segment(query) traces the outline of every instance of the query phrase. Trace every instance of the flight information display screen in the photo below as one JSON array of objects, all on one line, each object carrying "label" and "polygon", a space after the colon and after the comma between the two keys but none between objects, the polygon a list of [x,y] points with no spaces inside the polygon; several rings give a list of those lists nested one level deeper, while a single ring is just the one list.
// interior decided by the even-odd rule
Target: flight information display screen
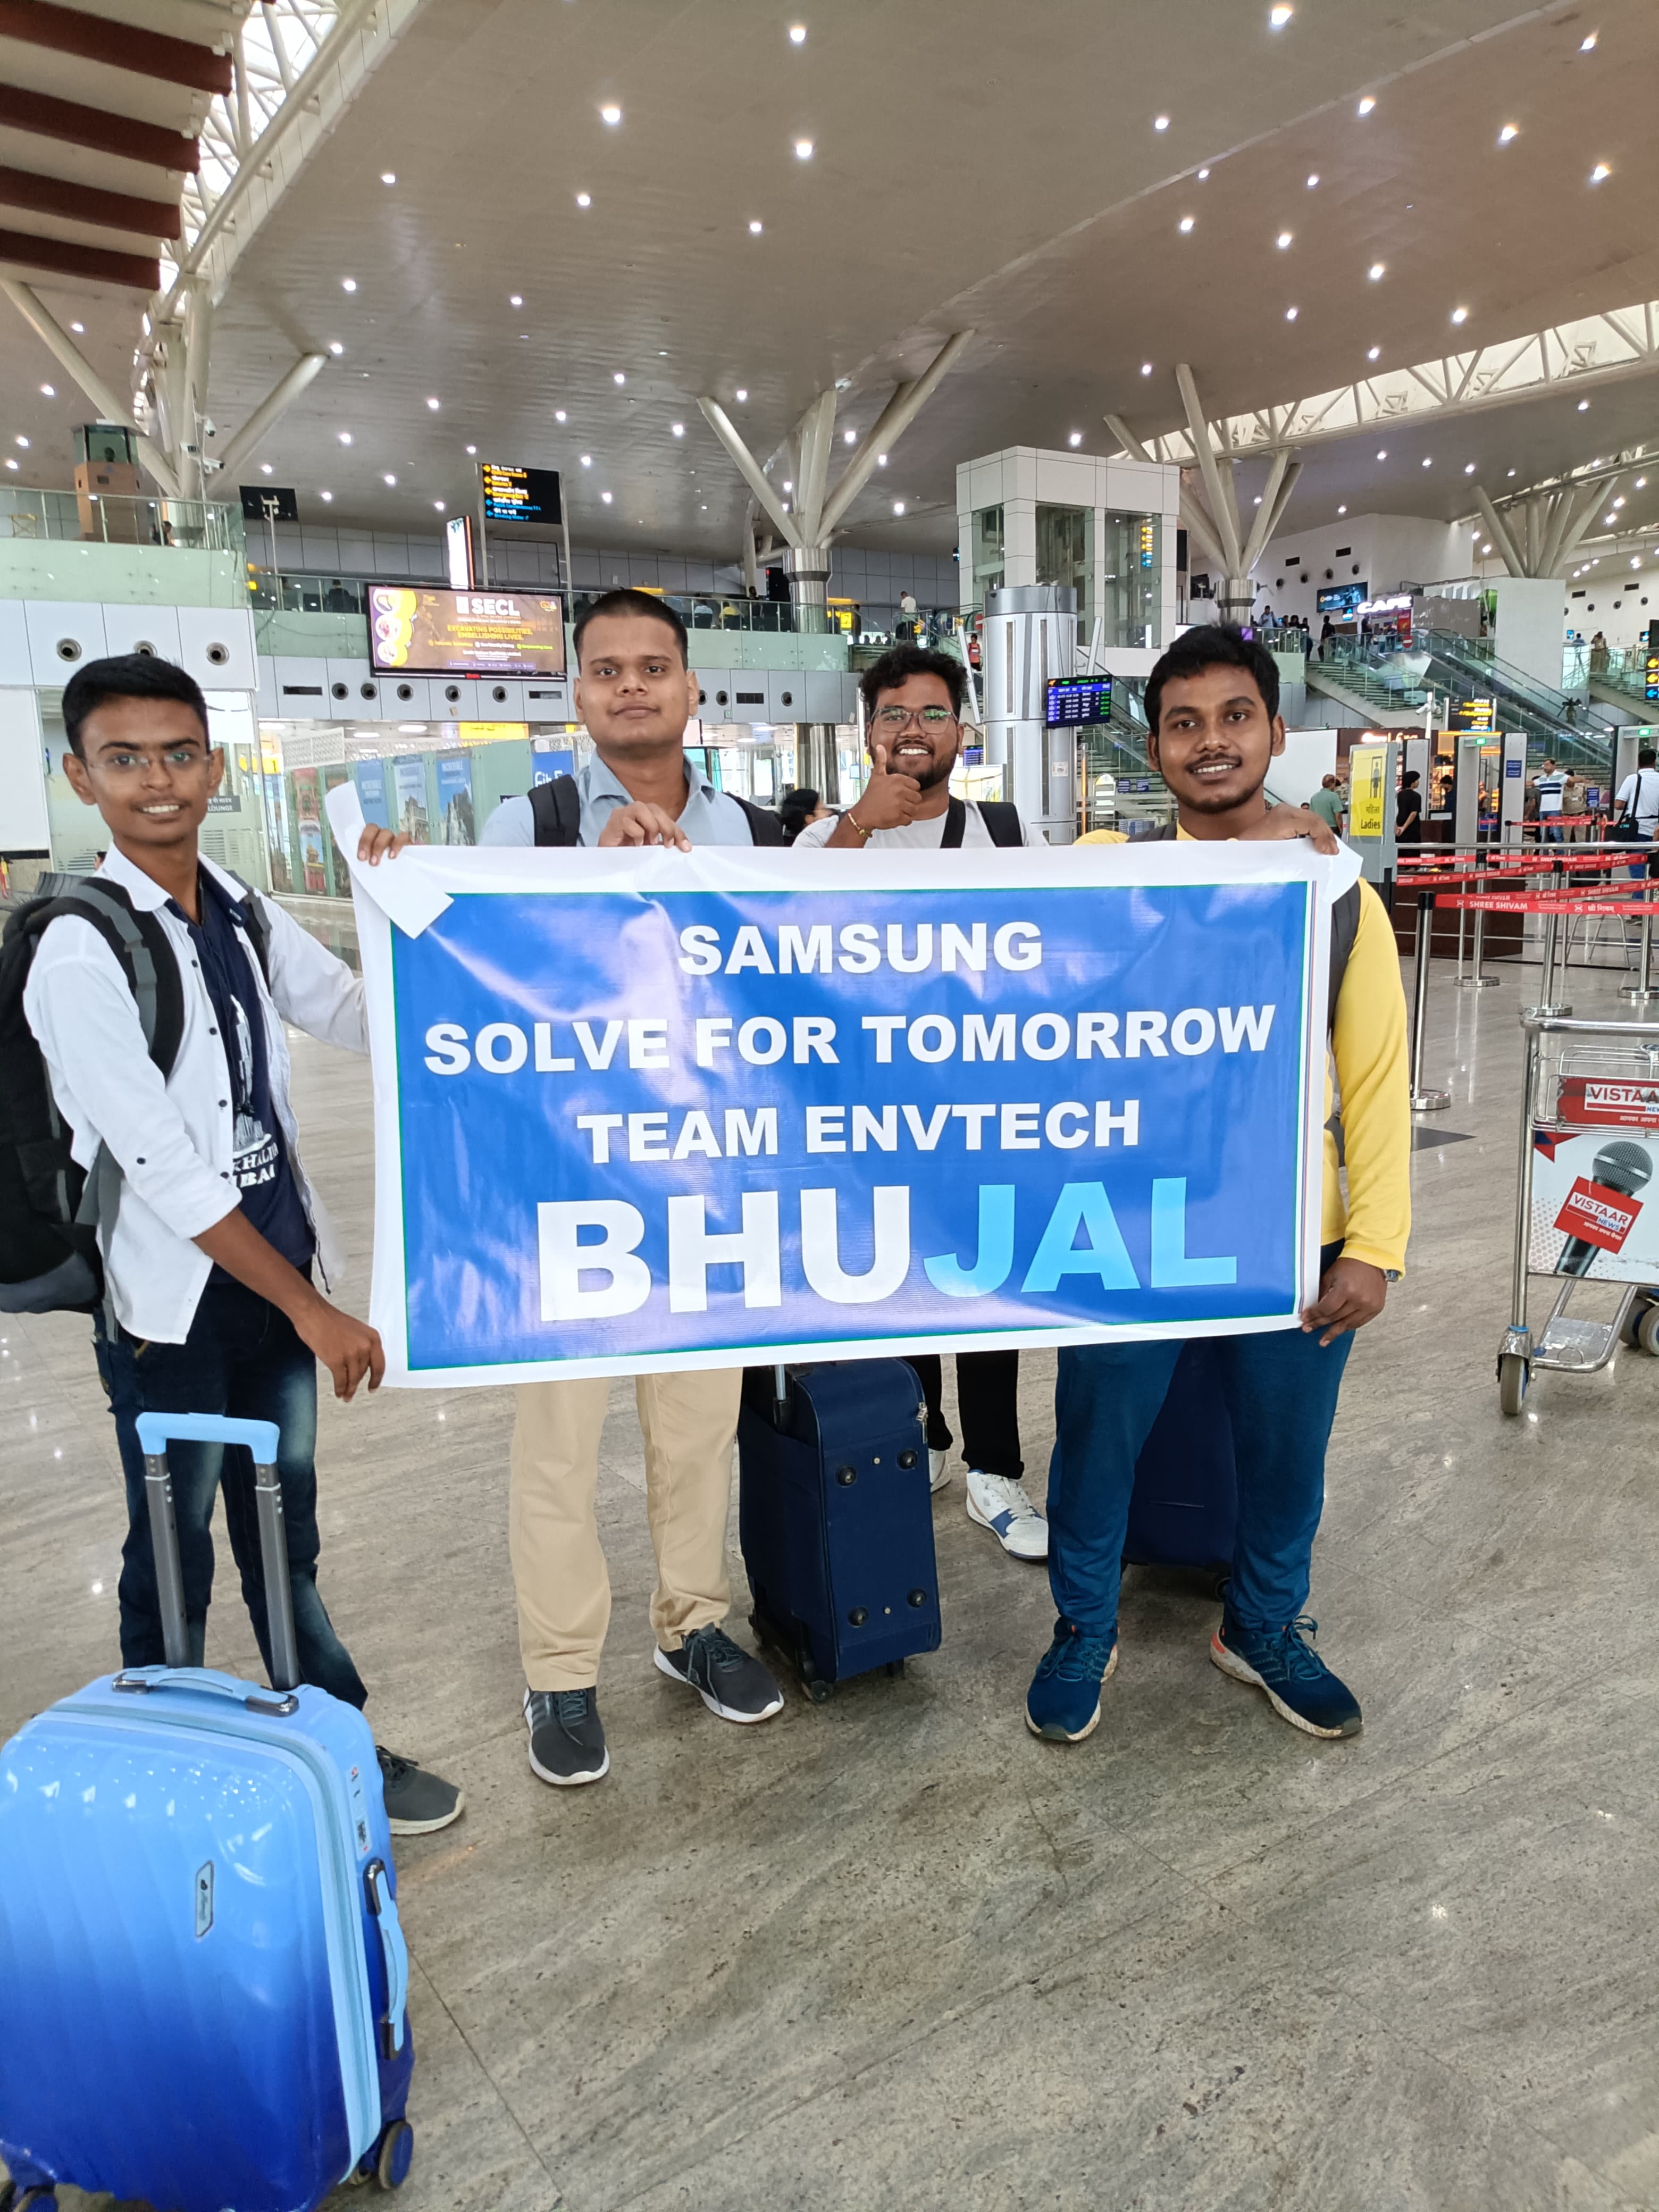
[{"label": "flight information display screen", "polygon": [[561,487],[559,471],[526,465],[485,462],[481,465],[483,510],[486,520],[511,521],[556,526],[561,522]]},{"label": "flight information display screen", "polygon": [[557,675],[566,665],[563,605],[558,595],[371,586],[368,611],[369,660],[376,671],[487,675]]},{"label": "flight information display screen", "polygon": [[1101,724],[1111,720],[1112,678],[1109,674],[1050,679],[1046,690],[1045,724],[1050,727]]}]

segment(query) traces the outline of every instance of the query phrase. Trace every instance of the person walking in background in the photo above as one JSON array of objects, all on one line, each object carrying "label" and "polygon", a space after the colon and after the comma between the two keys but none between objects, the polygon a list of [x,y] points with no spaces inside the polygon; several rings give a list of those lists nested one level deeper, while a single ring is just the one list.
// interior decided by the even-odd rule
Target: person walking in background
[{"label": "person walking in background", "polygon": [[1320,789],[1313,794],[1309,802],[1310,811],[1328,824],[1334,833],[1340,835],[1344,814],[1344,797],[1339,780],[1334,774],[1327,774],[1322,779]]},{"label": "person walking in background", "polygon": [[810,787],[798,787],[787,793],[780,804],[779,813],[783,827],[784,842],[793,845],[805,828],[816,822],[833,818],[833,810],[825,806],[818,792]]},{"label": "person walking in background", "polygon": [[1553,758],[1547,756],[1532,783],[1541,842],[1559,842],[1562,840],[1559,819],[1564,810],[1564,794],[1566,781],[1565,774],[1558,769]]},{"label": "person walking in background", "polygon": [[1414,844],[1421,841],[1423,810],[1419,771],[1408,769],[1403,773],[1397,797],[1395,833],[1397,845]]}]

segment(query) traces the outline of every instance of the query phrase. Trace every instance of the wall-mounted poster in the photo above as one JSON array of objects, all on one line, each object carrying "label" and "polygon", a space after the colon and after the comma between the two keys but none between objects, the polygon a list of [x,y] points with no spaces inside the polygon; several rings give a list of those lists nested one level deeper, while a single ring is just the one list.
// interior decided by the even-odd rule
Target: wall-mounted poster
[{"label": "wall-mounted poster", "polygon": [[473,803],[471,758],[465,751],[438,755],[435,763],[440,823],[437,842],[449,845],[474,845],[477,842]]},{"label": "wall-mounted poster", "polygon": [[391,816],[385,763],[378,759],[362,759],[355,763],[353,773],[364,818],[369,823],[386,828],[391,828]]},{"label": "wall-mounted poster", "polygon": [[429,842],[431,835],[428,808],[425,759],[421,756],[401,756],[391,763],[392,775],[394,828],[419,843]]},{"label": "wall-mounted poster", "polygon": [[[347,857],[331,834],[327,841],[327,861],[331,896],[349,899],[353,895]],[[351,769],[342,763],[334,763],[320,770],[325,806],[328,793],[353,780]]]},{"label": "wall-mounted poster", "polygon": [[369,653],[377,672],[471,674],[559,675],[566,665],[563,605],[560,596],[498,590],[465,592],[432,588],[374,586],[368,592]]},{"label": "wall-mounted poster", "polygon": [[327,866],[321,817],[319,774],[313,766],[294,769],[293,777],[302,887],[307,893],[325,895],[328,889]]}]

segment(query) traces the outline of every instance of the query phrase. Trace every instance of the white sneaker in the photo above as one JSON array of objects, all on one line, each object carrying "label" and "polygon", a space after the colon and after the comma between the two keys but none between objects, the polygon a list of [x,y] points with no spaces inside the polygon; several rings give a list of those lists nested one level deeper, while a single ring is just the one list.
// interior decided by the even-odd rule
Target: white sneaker
[{"label": "white sneaker", "polygon": [[930,1492],[938,1492],[948,1484],[950,1478],[948,1469],[948,1449],[935,1449],[929,1448]]},{"label": "white sneaker", "polygon": [[1046,1518],[1030,1498],[1022,1481],[970,1469],[966,1479],[966,1511],[970,1520],[991,1531],[1011,1556],[1036,1562],[1048,1559],[1048,1529]]}]

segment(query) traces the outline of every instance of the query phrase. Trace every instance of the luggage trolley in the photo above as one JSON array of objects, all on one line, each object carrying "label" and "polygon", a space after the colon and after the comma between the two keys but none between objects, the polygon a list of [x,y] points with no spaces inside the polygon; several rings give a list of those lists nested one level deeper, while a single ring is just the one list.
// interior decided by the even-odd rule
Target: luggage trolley
[{"label": "luggage trolley", "polygon": [[[1502,1412],[1519,1414],[1534,1369],[1590,1373],[1606,1367],[1620,1341],[1659,1356],[1659,1024],[1588,1020],[1531,1012],[1521,1017],[1527,1037],[1515,1243],[1512,1318],[1498,1349],[1498,1374]],[[1612,1319],[1601,1322],[1568,1313],[1575,1287],[1589,1280],[1619,1285],[1620,1295]],[[1548,1274],[1561,1285],[1548,1320],[1535,1337],[1528,1322],[1528,1279],[1532,1274]]]}]

